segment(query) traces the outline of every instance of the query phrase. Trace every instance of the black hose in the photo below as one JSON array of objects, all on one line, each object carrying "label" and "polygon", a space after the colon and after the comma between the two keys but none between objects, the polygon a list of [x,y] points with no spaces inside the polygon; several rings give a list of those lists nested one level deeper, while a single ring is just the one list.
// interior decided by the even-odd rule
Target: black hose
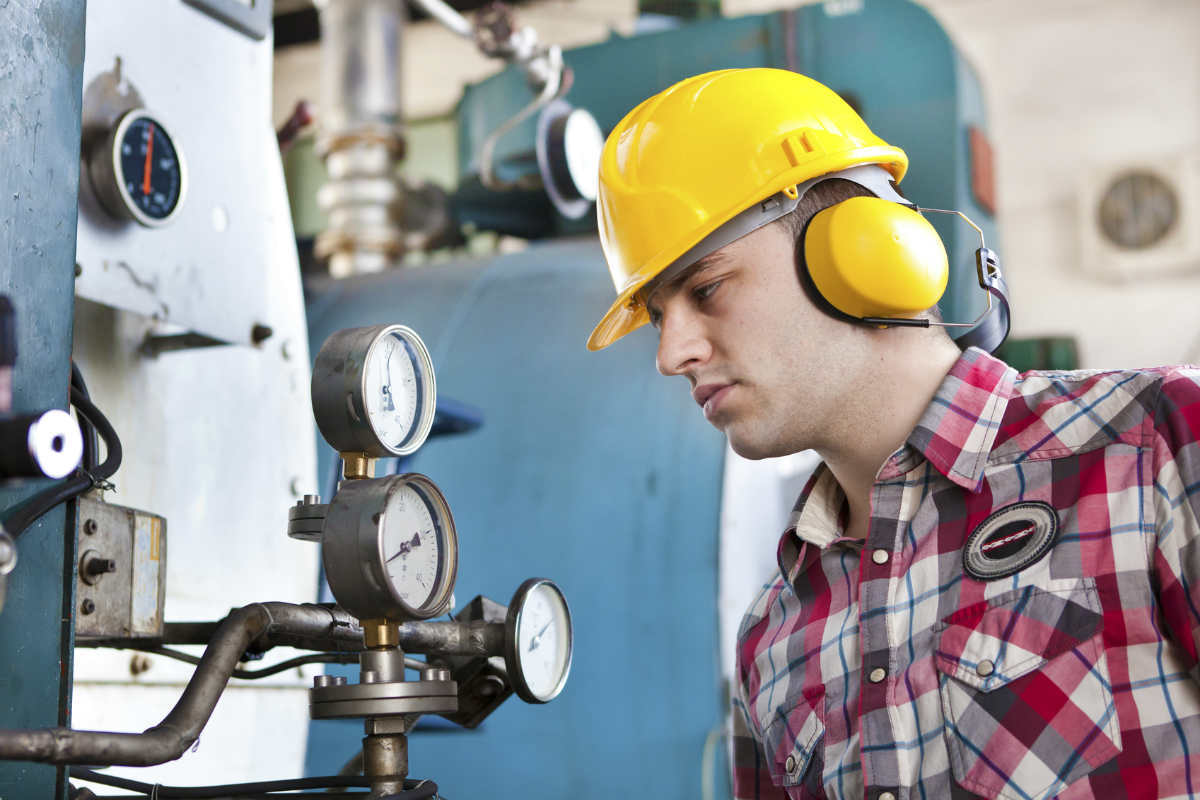
[{"label": "black hose", "polygon": [[[110,786],[138,791],[165,800],[173,800],[219,798],[249,794],[262,794],[307,789],[357,787],[370,787],[370,780],[362,776],[328,776],[209,786],[177,787],[145,783],[102,773],[78,767],[70,767],[70,775],[72,779],[88,781]],[[432,797],[437,793],[437,785],[431,781],[405,780],[403,792],[387,796],[386,800],[421,800]]]},{"label": "black hose", "polygon": [[[85,472],[93,473],[98,463],[99,451],[99,441],[95,427],[81,414],[79,418],[80,426],[83,437],[83,447],[82,464]],[[71,366],[71,387],[80,391],[84,397],[90,400],[90,394],[78,365],[72,359]]]},{"label": "black hose", "polygon": [[[234,678],[250,680],[264,678],[292,668],[315,663],[353,664],[358,662],[360,657],[358,652],[324,652],[295,657],[264,668],[253,670],[235,669],[232,674]],[[195,665],[200,663],[200,657],[162,646],[137,646],[128,648],[151,654],[159,655]]]},{"label": "black hose", "polygon": [[115,473],[121,464],[123,453],[119,437],[109,421],[82,391],[73,388],[71,395],[71,402],[97,431],[104,441],[106,449],[106,460],[96,467],[94,476],[100,479],[107,479]]},{"label": "black hose", "polygon": [[74,498],[90,489],[93,485],[90,477],[77,470],[72,476],[47,488],[30,498],[8,517],[3,522],[3,526],[15,540],[36,520],[61,503]]},{"label": "black hose", "polygon": [[56,506],[89,490],[99,481],[105,481],[115,473],[121,464],[123,453],[119,438],[111,424],[86,395],[85,391],[73,386],[71,392],[71,403],[103,439],[106,447],[106,459],[92,471],[76,470],[69,478],[54,484],[29,498],[3,521],[3,526],[13,538],[20,536],[31,524]]}]

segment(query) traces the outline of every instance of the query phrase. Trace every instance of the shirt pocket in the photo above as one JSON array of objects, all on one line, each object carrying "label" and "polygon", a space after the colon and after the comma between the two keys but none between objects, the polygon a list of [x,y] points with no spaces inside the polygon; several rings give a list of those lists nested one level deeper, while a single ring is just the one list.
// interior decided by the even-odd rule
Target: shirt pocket
[{"label": "shirt pocket", "polygon": [[1102,642],[1103,617],[1093,579],[1054,582],[1054,587],[1025,587],[959,610],[939,623],[935,655],[951,767],[955,780],[965,789],[986,797],[1039,800],[1053,795],[1121,753],[1121,739]]},{"label": "shirt pocket", "polygon": [[823,695],[809,699],[802,696],[777,709],[764,728],[763,743],[768,770],[774,784],[783,787],[801,787],[801,793],[789,792],[791,797],[809,797],[802,789],[816,790],[820,783],[822,763],[818,750],[824,740]]}]

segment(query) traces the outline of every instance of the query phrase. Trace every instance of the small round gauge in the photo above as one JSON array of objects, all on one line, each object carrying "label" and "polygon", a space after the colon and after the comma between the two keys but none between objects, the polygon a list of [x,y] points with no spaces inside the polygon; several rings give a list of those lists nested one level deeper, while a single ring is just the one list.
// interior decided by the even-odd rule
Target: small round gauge
[{"label": "small round gauge", "polygon": [[414,331],[402,325],[382,325],[338,331],[329,337],[319,352],[313,369],[312,398],[317,424],[326,440],[340,452],[362,452],[371,457],[403,456],[413,452],[425,441],[432,425],[436,404],[436,385],[432,361],[424,344]]},{"label": "small round gauge", "polygon": [[427,477],[413,473],[384,478],[349,481],[342,485],[329,508],[322,534],[322,555],[328,582],[337,602],[360,619],[384,618],[396,621],[428,619],[443,613],[449,604],[457,572],[457,538],[450,509],[439,489]]},{"label": "small round gauge", "polygon": [[186,171],[184,161],[171,135],[160,120],[143,109],[135,109],[127,112],[120,118],[101,148],[89,161],[89,171],[94,189],[103,206],[114,216],[132,219],[145,226],[153,227],[167,224],[180,209],[186,190]]},{"label": "small round gauge", "polygon": [[569,609],[563,594],[556,584],[547,579],[533,578],[524,582],[517,590],[509,606],[505,624],[505,651],[506,665],[516,693],[527,703],[548,703],[561,692],[570,671],[573,649],[573,631]]}]

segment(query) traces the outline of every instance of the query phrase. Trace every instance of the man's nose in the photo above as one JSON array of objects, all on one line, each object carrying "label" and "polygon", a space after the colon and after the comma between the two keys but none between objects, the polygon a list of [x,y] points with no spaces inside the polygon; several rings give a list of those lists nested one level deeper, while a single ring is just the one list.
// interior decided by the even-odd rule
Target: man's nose
[{"label": "man's nose", "polygon": [[659,342],[656,359],[656,364],[660,373],[666,376],[687,374],[689,370],[705,362],[711,354],[711,346],[704,326],[694,313],[682,308],[664,309],[659,328]]}]

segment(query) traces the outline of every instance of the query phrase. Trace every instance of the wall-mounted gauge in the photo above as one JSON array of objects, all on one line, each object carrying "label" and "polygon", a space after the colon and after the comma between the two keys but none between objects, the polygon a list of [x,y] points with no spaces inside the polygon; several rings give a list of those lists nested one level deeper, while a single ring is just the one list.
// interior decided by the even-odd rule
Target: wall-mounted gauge
[{"label": "wall-mounted gauge", "polygon": [[338,604],[360,619],[421,620],[437,616],[447,609],[456,579],[458,559],[457,536],[449,506],[434,483],[418,473],[345,482],[329,506],[322,534],[322,556],[328,582]]},{"label": "wall-mounted gauge", "polygon": [[315,361],[312,377],[312,399],[315,418],[322,434],[332,447],[343,453],[363,453],[372,458],[407,455],[418,449],[430,433],[436,404],[436,385],[432,361],[425,345],[415,332],[403,325],[380,325],[370,327],[346,329],[332,334],[322,346]]},{"label": "wall-mounted gauge", "polygon": [[517,590],[508,608],[505,625],[505,654],[506,666],[516,692],[527,703],[544,703],[553,699],[561,692],[569,674],[573,651],[573,631],[570,614],[564,595],[556,584],[547,579],[533,578],[524,582]]},{"label": "wall-mounted gauge", "polygon": [[169,223],[182,206],[187,188],[187,172],[183,156],[174,139],[160,118],[142,109],[133,109],[122,115],[97,149],[89,156],[88,172],[96,196],[109,213],[120,219],[131,219],[149,228]]},{"label": "wall-mounted gauge", "polygon": [[1179,215],[1179,201],[1175,191],[1169,183],[1157,174],[1144,170],[1134,170],[1119,176],[1109,185],[1102,198],[1097,212],[1099,225],[1105,237],[1113,244],[1129,250],[1150,248],[1162,241],[1176,225]]}]

